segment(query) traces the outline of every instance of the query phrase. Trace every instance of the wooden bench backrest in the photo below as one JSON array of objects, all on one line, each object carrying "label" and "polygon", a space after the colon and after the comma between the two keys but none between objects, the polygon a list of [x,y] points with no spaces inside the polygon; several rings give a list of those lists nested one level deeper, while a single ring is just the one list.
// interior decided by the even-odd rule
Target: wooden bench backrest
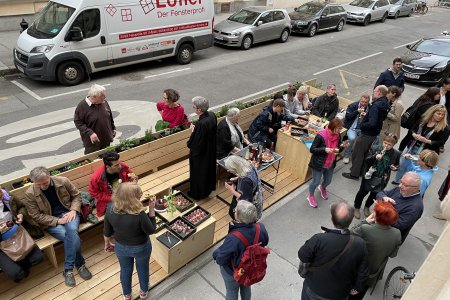
[{"label": "wooden bench backrest", "polygon": [[[170,165],[188,157],[189,151],[186,144],[192,131],[188,129],[143,145],[131,149],[120,153],[120,160],[124,161],[133,170],[136,175],[141,176],[158,169]],[[88,191],[90,176],[94,171],[103,165],[102,160],[98,159],[93,162],[69,171],[64,172],[60,175],[69,178],[81,191]],[[243,130],[247,131],[251,123],[267,104],[267,102],[256,105],[242,111],[240,124]],[[25,186],[11,191],[11,194],[18,199],[23,199],[28,186]],[[223,120],[221,117],[218,121]]]},{"label": "wooden bench backrest", "polygon": [[[308,86],[309,92],[309,98],[312,99],[319,96],[323,95],[326,92],[322,90],[312,86]],[[339,103],[339,107],[342,108],[346,109],[348,105],[352,103],[353,101],[343,97],[339,96],[338,95]]]}]

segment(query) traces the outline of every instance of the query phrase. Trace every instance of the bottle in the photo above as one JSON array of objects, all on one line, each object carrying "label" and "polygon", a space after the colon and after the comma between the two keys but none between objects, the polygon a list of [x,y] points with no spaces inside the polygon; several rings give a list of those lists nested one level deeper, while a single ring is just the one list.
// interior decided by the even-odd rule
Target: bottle
[{"label": "bottle", "polygon": [[254,154],[253,150],[253,146],[251,143],[248,147],[249,151],[249,155],[248,159],[251,161],[252,161],[254,157],[253,154]]},{"label": "bottle", "polygon": [[325,123],[327,122],[327,114],[325,111],[323,118],[322,117],[322,122]]},{"label": "bottle", "polygon": [[272,142],[270,148],[270,153],[272,154],[274,151],[274,142]]},{"label": "bottle", "polygon": [[250,155],[249,151],[250,153],[249,148],[249,147],[246,149],[245,156],[244,158],[247,160],[249,160]]}]

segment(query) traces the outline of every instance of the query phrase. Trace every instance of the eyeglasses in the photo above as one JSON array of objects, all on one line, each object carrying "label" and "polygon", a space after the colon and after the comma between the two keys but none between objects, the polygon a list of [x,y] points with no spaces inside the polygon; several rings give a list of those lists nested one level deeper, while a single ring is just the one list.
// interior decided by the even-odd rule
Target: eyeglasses
[{"label": "eyeglasses", "polygon": [[400,181],[400,185],[401,185],[405,187],[420,187],[417,185],[413,185],[405,184],[404,182]]}]

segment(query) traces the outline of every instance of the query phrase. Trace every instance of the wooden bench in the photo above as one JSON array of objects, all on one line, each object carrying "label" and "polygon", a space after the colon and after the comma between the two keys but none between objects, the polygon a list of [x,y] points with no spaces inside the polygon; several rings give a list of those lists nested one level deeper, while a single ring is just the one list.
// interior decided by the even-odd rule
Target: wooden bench
[{"label": "wooden bench", "polygon": [[[189,150],[186,145],[188,139],[191,133],[190,130],[185,130],[178,133],[160,139],[155,142],[147,143],[142,145],[120,153],[120,160],[125,162],[139,178],[139,183],[144,193],[141,201],[145,199],[145,194],[150,194],[161,195],[167,192],[169,188],[177,186],[189,180],[189,163],[188,156]],[[103,165],[102,161],[98,159],[93,162],[82,167],[65,172],[60,175],[69,178],[77,187],[80,191],[88,191],[90,176],[95,170]],[[45,254],[56,269],[58,265],[55,253],[54,246],[60,241],[46,233],[43,238],[36,240],[36,244]],[[261,103],[248,109],[242,110],[240,123],[243,130],[247,131],[251,123],[261,111],[267,103]],[[27,186],[11,191],[11,194],[19,199],[24,199]],[[96,225],[91,223],[80,223],[79,232],[86,230]],[[99,217],[99,223],[103,222],[103,217]]]}]

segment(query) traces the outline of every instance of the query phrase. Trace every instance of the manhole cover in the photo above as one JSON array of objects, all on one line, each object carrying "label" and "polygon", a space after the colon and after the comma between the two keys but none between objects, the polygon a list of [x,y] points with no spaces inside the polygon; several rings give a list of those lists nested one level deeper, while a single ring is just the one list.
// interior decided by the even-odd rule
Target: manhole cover
[{"label": "manhole cover", "polygon": [[135,73],[130,73],[132,74],[127,74],[122,76],[122,79],[128,81],[139,81],[143,79],[144,79],[144,75],[143,74]]}]

